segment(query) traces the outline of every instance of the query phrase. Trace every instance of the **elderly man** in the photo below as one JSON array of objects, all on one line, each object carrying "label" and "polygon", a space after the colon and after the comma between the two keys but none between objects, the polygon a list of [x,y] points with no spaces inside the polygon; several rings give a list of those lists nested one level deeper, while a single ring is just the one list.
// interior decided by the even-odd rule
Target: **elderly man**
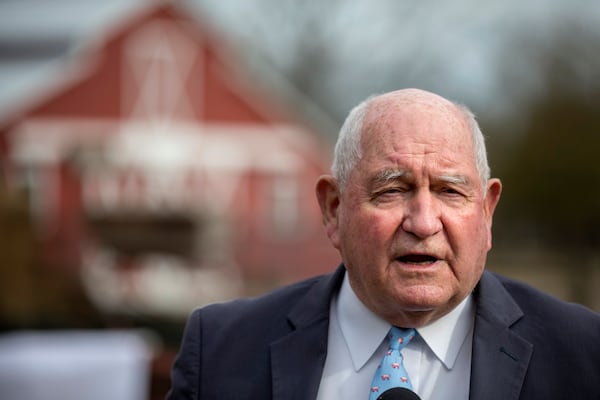
[{"label": "elderly man", "polygon": [[352,110],[342,127],[335,150],[333,176],[321,176],[315,187],[328,237],[344,262],[332,275],[313,278],[254,299],[245,299],[199,309],[190,316],[172,375],[171,399],[320,399],[381,399],[395,390],[420,396],[423,400],[600,398],[600,316],[580,306],[564,303],[527,286],[484,271],[487,252],[491,249],[492,215],[502,193],[499,179],[490,179],[484,140],[473,115],[466,109],[432,93],[409,88],[369,98]]}]

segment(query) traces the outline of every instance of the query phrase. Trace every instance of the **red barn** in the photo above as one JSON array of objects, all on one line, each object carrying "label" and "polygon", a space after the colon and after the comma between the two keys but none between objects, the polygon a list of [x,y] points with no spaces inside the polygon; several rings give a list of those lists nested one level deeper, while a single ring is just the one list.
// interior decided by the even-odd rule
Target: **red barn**
[{"label": "red barn", "polygon": [[105,309],[170,314],[186,313],[193,305],[254,292],[268,286],[332,270],[340,259],[325,237],[314,193],[315,178],[329,170],[331,148],[320,116],[271,73],[261,72],[266,85],[262,86],[253,74],[239,70],[239,63],[225,49],[225,44],[200,22],[173,3],[163,2],[141,10],[93,45],[86,46],[46,93],[41,94],[29,107],[0,125],[0,154],[4,153],[4,174],[11,187],[27,186],[46,266],[80,274],[90,296]]}]

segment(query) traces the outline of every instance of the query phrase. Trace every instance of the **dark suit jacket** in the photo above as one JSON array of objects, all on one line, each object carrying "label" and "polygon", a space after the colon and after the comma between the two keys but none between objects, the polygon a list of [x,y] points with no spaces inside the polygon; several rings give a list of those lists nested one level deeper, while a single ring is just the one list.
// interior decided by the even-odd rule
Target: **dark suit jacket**
[{"label": "dark suit jacket", "polygon": [[[236,399],[269,400],[307,400],[316,398],[326,356],[330,301],[334,293],[339,289],[345,270],[341,266],[334,274],[307,280],[254,299],[243,299],[209,306],[194,312],[188,320],[180,349],[172,370],[172,387],[167,399],[231,400]],[[473,344],[470,396],[471,400],[562,399],[600,399],[600,315],[580,306],[560,301],[524,285],[485,271],[474,293],[477,306]]]}]

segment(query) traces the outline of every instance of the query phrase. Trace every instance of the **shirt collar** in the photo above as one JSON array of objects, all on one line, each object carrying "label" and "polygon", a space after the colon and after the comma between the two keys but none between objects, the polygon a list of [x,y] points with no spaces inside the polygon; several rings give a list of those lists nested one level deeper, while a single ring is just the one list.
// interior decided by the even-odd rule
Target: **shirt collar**
[{"label": "shirt collar", "polygon": [[462,302],[446,315],[438,319],[427,325],[417,329],[418,333],[436,356],[444,365],[448,369],[452,369],[467,335],[472,333],[475,313],[472,295],[468,295]]},{"label": "shirt collar", "polygon": [[[391,326],[390,324],[369,310],[358,298],[349,284],[348,276],[346,273],[336,303],[336,313],[341,331],[351,356],[355,371],[360,370],[376,351],[386,336]],[[470,295],[448,314],[425,326],[416,330],[438,359],[449,369],[453,367],[462,345],[466,337],[472,330],[475,314],[472,296]]]},{"label": "shirt collar", "polygon": [[349,283],[348,276],[346,272],[337,300],[337,316],[340,328],[351,356],[355,371],[359,371],[367,362],[375,352],[387,334],[390,328],[390,324],[369,310],[357,297]]}]

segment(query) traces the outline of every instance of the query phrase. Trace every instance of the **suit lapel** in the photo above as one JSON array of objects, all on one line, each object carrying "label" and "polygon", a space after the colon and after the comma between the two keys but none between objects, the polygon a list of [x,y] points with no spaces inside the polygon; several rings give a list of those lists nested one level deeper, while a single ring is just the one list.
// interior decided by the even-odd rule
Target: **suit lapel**
[{"label": "suit lapel", "polygon": [[503,400],[514,400],[518,399],[534,346],[509,328],[523,316],[522,311],[499,281],[492,274],[485,272],[475,293],[477,305],[473,342],[473,349],[471,369],[470,399]]},{"label": "suit lapel", "polygon": [[332,295],[339,289],[343,278],[345,269],[341,267],[327,279],[323,279],[314,286],[292,311],[288,318],[292,328],[292,332],[271,344],[271,359],[273,400],[303,400],[316,398],[327,352],[327,346],[329,322],[329,312]]},{"label": "suit lapel", "polygon": [[[475,293],[477,304],[471,369],[470,400],[518,400],[520,392],[533,350],[533,345],[511,330],[511,326],[523,316],[522,311],[499,281],[490,273],[485,271]],[[329,323],[329,309],[332,296],[340,287],[345,269],[341,266],[333,275],[318,282],[289,314],[289,321],[293,331],[271,344],[272,391],[274,400],[303,400],[316,398],[327,352],[327,342]]]}]

